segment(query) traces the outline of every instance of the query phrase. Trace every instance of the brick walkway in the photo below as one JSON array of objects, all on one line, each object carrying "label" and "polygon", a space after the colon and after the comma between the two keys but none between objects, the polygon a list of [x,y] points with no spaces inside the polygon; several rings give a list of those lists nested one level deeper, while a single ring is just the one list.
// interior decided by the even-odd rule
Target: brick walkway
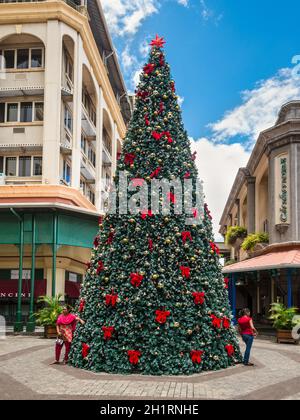
[{"label": "brick walkway", "polygon": [[219,372],[210,372],[188,377],[156,377],[136,375],[132,376],[97,374],[62,365],[48,365],[53,359],[54,341],[35,337],[10,336],[0,342],[0,399],[117,399],[204,399],[300,399],[300,346],[280,345],[265,340],[256,340],[253,351],[253,360],[256,365],[253,369],[241,365]]}]

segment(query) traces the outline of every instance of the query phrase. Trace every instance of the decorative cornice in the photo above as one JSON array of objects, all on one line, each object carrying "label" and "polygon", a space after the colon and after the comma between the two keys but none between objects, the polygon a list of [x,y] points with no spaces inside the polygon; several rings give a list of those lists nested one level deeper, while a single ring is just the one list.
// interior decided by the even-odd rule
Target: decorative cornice
[{"label": "decorative cornice", "polygon": [[58,20],[73,28],[81,35],[86,54],[93,68],[96,79],[103,90],[104,97],[117,124],[121,137],[124,138],[126,133],[126,127],[123,118],[108,77],[106,69],[100,55],[94,38],[87,17],[69,6],[64,1],[56,0],[48,0],[48,1],[36,3],[27,2],[21,3],[4,3],[0,4],[0,25],[34,23],[46,22],[50,20]]}]

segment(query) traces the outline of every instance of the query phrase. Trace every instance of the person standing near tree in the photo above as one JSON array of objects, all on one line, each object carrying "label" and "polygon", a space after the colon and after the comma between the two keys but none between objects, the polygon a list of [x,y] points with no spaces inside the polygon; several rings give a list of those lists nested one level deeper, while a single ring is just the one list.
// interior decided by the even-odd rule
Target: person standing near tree
[{"label": "person standing near tree", "polygon": [[68,357],[72,342],[73,338],[73,334],[76,328],[76,323],[79,322],[84,326],[84,321],[75,315],[71,313],[70,307],[67,305],[63,307],[63,313],[58,317],[56,325],[58,339],[57,337],[55,351],[56,360],[51,364],[59,364],[60,356],[64,344],[65,348],[64,364],[68,363]]},{"label": "person standing near tree", "polygon": [[243,364],[246,366],[254,366],[254,364],[249,362],[251,350],[253,343],[254,338],[258,335],[258,333],[254,326],[253,321],[251,317],[251,313],[249,309],[247,308],[246,308],[241,311],[241,315],[242,315],[238,320],[238,329],[246,346],[245,354],[244,355]]}]

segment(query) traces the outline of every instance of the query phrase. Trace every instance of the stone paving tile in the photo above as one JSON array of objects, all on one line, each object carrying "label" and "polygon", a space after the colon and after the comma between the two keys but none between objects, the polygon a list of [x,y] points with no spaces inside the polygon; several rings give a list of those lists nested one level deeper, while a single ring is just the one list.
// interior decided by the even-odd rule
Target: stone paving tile
[{"label": "stone paving tile", "polygon": [[[253,399],[258,398],[260,393],[266,399],[279,392],[279,398],[299,399],[300,383],[300,346],[294,346],[282,345],[256,340],[253,352],[257,366],[253,368],[247,368],[240,366],[217,372],[207,372],[189,377],[160,377],[136,375],[132,376],[101,374],[96,374],[71,368],[67,366],[49,366],[47,362],[53,354],[53,342],[30,337],[9,337],[0,348],[0,371],[15,384],[19,384],[16,388],[17,393],[23,387],[32,395],[36,395],[42,398],[50,395],[54,398],[81,398],[128,398],[132,399],[147,398],[184,399],[188,398],[203,399],[242,399],[246,398]],[[2,393],[2,398],[10,394]]]}]

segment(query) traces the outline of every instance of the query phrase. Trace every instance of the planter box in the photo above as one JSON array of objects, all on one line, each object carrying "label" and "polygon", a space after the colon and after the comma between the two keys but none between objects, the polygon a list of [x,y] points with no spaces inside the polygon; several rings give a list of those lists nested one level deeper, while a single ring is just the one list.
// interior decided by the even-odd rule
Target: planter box
[{"label": "planter box", "polygon": [[287,343],[298,344],[299,340],[295,340],[292,336],[292,331],[286,330],[277,330],[277,343]]},{"label": "planter box", "polygon": [[55,338],[57,337],[57,333],[55,325],[54,327],[52,326],[45,326],[44,329],[44,337],[47,338]]}]

